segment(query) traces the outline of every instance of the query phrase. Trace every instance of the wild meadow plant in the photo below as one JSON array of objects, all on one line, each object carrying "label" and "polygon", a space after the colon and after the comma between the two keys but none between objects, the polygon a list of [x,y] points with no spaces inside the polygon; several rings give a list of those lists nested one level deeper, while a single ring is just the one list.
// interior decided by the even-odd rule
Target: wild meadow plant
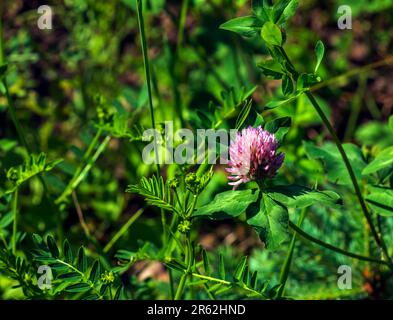
[{"label": "wild meadow plant", "polygon": [[[251,15],[234,18],[222,24],[220,28],[248,39],[261,38],[269,56],[257,65],[262,75],[269,79],[281,81],[282,96],[257,107],[251,97],[258,90],[256,86],[250,90],[231,89],[227,91],[225,103],[219,108],[211,107],[209,111],[198,114],[192,119],[181,103],[176,103],[176,119],[164,119],[154,104],[160,99],[155,70],[151,65],[145,28],[144,13],[141,0],[137,0],[135,7],[144,66],[149,122],[129,129],[129,116],[109,110],[105,98],[99,97],[94,101],[96,108],[95,133],[68,181],[57,195],[49,195],[46,175],[62,165],[62,159],[47,161],[50,157],[43,153],[35,156],[26,140],[24,130],[16,116],[14,103],[7,84],[8,63],[2,53],[0,62],[1,90],[6,99],[10,114],[21,144],[25,149],[25,164],[7,169],[7,189],[3,195],[5,206],[12,210],[0,218],[0,270],[23,290],[24,298],[109,299],[134,299],[156,296],[172,299],[199,298],[224,298],[285,299],[287,282],[296,259],[295,251],[296,243],[302,240],[302,244],[367,264],[383,274],[391,274],[393,269],[392,254],[393,244],[385,241],[386,233],[392,232],[382,220],[393,217],[393,194],[392,190],[393,150],[391,144],[363,160],[362,150],[354,144],[341,142],[323,107],[313,92],[315,87],[324,83],[318,73],[325,54],[325,47],[321,40],[316,42],[314,55],[307,56],[308,66],[297,66],[287,52],[287,46],[294,46],[286,29],[290,18],[295,15],[298,5],[297,0],[253,1]],[[86,222],[76,193],[77,189],[93,170],[99,157],[103,155],[112,140],[123,139],[129,144],[145,142],[142,133],[150,128],[159,133],[163,124],[156,120],[172,120],[176,125],[188,130],[229,128],[231,124],[238,132],[228,145],[229,161],[226,165],[215,164],[208,160],[209,153],[202,159],[196,155],[195,141],[180,142],[192,145],[192,158],[199,161],[166,164],[160,163],[156,147],[155,162],[149,163],[150,177],[137,177],[136,183],[130,184],[126,191],[143,199],[144,203],[103,247]],[[263,250],[272,254],[284,250],[285,254],[273,279],[268,279],[244,255],[235,266],[227,264],[227,259],[222,252],[208,252],[197,239],[207,220],[237,221],[256,233],[263,244]],[[309,158],[325,170],[328,183],[320,186],[301,174],[289,179],[282,178],[297,165],[301,167],[300,159],[286,156],[286,136],[294,125],[290,113],[269,120],[270,113],[300,99],[307,99],[327,130],[333,142],[319,141],[319,146],[310,140],[294,147],[305,151]],[[306,231],[302,226],[314,218],[312,206],[324,207],[325,219],[329,221],[328,208],[353,212],[347,219],[354,219],[362,225],[367,250],[358,252],[340,245],[334,245]],[[19,195],[24,185],[32,181],[33,177],[38,177],[56,225],[57,235],[40,236],[22,232],[18,226],[24,214],[19,208]],[[117,242],[125,235],[147,208],[160,215],[161,228],[158,243],[141,238],[137,250],[130,250],[126,245],[113,256],[109,255]],[[154,296],[149,285],[124,280],[130,269],[140,262],[157,261],[167,269],[168,279],[161,291],[166,293]],[[88,247],[72,245],[65,237],[64,214],[71,200],[74,204]],[[224,166],[228,187],[225,192],[209,191],[209,186]],[[21,247],[26,238],[32,238],[35,246],[26,253]],[[45,270],[37,274],[37,267],[48,266]],[[390,134],[393,134],[392,118],[389,119]],[[205,195],[208,192],[215,197],[207,201]],[[3,49],[4,40],[2,36],[0,40]],[[283,177],[277,177],[282,170]]]}]

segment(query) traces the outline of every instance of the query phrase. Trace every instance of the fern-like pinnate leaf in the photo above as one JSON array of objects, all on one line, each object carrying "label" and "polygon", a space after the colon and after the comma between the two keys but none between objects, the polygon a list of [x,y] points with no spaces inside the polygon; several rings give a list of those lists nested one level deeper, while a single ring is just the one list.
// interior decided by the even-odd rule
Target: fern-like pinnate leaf
[{"label": "fern-like pinnate leaf", "polygon": [[86,256],[82,245],[77,252],[77,259],[74,259],[72,249],[67,240],[64,241],[62,251],[58,247],[54,238],[50,236],[47,237],[45,242],[39,235],[34,235],[33,239],[36,246],[31,252],[37,265],[45,265],[50,267],[55,277],[52,282],[53,286],[49,293],[51,295],[83,293],[87,295],[83,298],[94,299],[102,299],[111,298],[109,291],[112,284],[116,279],[113,273],[105,270],[102,274],[100,262],[97,259],[93,264]]},{"label": "fern-like pinnate leaf", "polygon": [[19,186],[32,177],[38,174],[52,170],[56,165],[63,161],[62,159],[58,159],[51,162],[47,162],[46,153],[41,153],[38,155],[31,154],[24,164],[22,165],[9,168],[7,172],[7,179],[13,184],[12,188],[8,189],[5,193],[10,193],[16,190]]},{"label": "fern-like pinnate leaf", "polygon": [[144,197],[148,204],[173,212],[180,214],[174,204],[173,198],[171,194],[170,188],[168,183],[165,183],[162,177],[156,178],[158,177],[154,176],[148,179],[144,177],[140,180],[139,184],[134,185],[130,185],[126,191],[132,193],[136,193]]}]

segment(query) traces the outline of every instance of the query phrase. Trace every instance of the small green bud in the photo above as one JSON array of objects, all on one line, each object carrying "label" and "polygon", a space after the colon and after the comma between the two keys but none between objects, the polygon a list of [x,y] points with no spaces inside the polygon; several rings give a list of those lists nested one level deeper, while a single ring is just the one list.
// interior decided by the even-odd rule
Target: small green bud
[{"label": "small green bud", "polygon": [[182,233],[186,233],[191,230],[191,222],[188,220],[184,220],[180,222],[178,226],[178,230]]},{"label": "small green bud", "polygon": [[113,272],[111,270],[110,272],[106,271],[105,272],[105,273],[101,275],[101,281],[105,284],[113,283],[115,279],[114,276]]},{"label": "small green bud", "polygon": [[192,192],[193,194],[197,194],[200,189],[200,180],[198,176],[193,172],[187,174],[185,180],[186,188]]},{"label": "small green bud", "polygon": [[17,169],[12,167],[12,168],[9,169],[6,176],[7,176],[7,179],[10,180],[10,181],[15,183],[19,178],[19,173]]},{"label": "small green bud", "polygon": [[170,187],[171,188],[173,189],[178,187],[179,185],[179,180],[176,178],[169,180],[168,183]]}]

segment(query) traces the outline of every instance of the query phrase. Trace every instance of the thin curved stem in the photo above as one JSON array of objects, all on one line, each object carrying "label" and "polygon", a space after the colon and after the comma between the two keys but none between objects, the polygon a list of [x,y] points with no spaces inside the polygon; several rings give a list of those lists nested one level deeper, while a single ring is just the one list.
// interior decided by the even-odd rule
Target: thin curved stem
[{"label": "thin curved stem", "polygon": [[384,265],[389,266],[389,262],[382,260],[375,259],[370,257],[363,256],[355,253],[350,252],[327,243],[320,240],[307,233],[300,228],[295,224],[293,222],[289,221],[289,225],[293,230],[294,231],[302,237],[320,246],[330,250],[346,256],[360,260],[365,261],[371,262]]},{"label": "thin curved stem", "polygon": [[305,93],[325,125],[332,137],[337,147],[347,169],[357,197],[364,215],[370,228],[372,234],[377,244],[381,249],[383,253],[386,260],[391,261],[389,256],[388,251],[385,245],[381,239],[373,223],[371,215],[368,210],[362,194],[354,172],[343,146],[330,122],[316,100],[310,91],[306,91]]},{"label": "thin curved stem", "polygon": [[[385,259],[388,261],[390,266],[393,266],[392,261],[389,256],[387,248],[384,242],[379,235],[373,223],[371,215],[368,210],[355,175],[346,153],[334,129],[329,120],[309,89],[305,93],[331,135],[337,147],[346,167],[348,172],[361,208],[369,226],[374,239],[376,243],[381,250]],[[283,57],[297,75],[297,72],[286,52],[284,48],[280,47],[280,51]]]},{"label": "thin curved stem", "polygon": [[104,248],[103,251],[106,253],[110,251],[110,250],[113,246],[122,236],[130,227],[141,215],[144,211],[144,208],[140,208],[136,213],[131,216],[129,220],[125,223]]},{"label": "thin curved stem", "polygon": [[309,90],[313,92],[325,87],[329,86],[329,85],[338,83],[341,79],[349,78],[350,77],[361,74],[368,71],[388,65],[393,64],[393,56],[389,56],[383,59],[360,67],[354,68],[344,73],[337,76],[324,81],[314,85]]},{"label": "thin curved stem", "polygon": [[[276,298],[281,298],[284,293],[285,289],[285,286],[288,278],[294,251],[297,233],[294,233],[292,237],[290,245],[283,265],[281,269],[280,274],[279,282],[281,286],[277,292]],[[306,207],[301,210],[301,211],[297,226],[300,227],[305,217],[307,211],[307,207]]]},{"label": "thin curved stem", "polygon": [[[141,44],[143,57],[145,74],[147,86],[149,106],[150,111],[151,123],[153,129],[156,129],[156,127],[153,107],[152,90],[151,83],[150,68],[150,64],[147,49],[147,45],[146,38],[144,21],[142,4],[141,0],[137,0],[137,9],[138,23],[140,34]],[[157,174],[161,173],[160,172],[160,166],[158,160],[157,148],[154,148],[156,153]]]},{"label": "thin curved stem", "polygon": [[[110,136],[106,136],[104,140],[100,144],[95,152],[92,157],[88,156],[89,160],[86,165],[82,168],[77,170],[67,186],[60,196],[55,200],[55,204],[58,204],[65,200],[71,194],[73,190],[75,190],[80,183],[86,176],[100,155],[103,153],[111,138]],[[92,144],[89,147],[89,149]]]}]

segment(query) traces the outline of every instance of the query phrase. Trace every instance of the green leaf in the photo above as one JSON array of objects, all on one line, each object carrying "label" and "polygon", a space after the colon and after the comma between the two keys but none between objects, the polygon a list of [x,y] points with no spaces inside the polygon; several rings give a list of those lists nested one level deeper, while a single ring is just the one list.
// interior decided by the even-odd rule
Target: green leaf
[{"label": "green leaf", "polygon": [[57,279],[67,282],[76,282],[80,281],[82,277],[81,276],[79,273],[75,272],[70,272],[68,273],[67,273],[59,275]]},{"label": "green leaf", "polygon": [[252,104],[252,100],[251,99],[247,101],[246,101],[243,106],[237,118],[235,126],[237,129],[241,128],[244,123],[248,117],[249,113],[250,113]]},{"label": "green leaf", "polygon": [[265,109],[269,110],[272,109],[285,105],[292,101],[297,99],[302,93],[301,91],[296,91],[291,97],[287,98],[280,99],[276,100],[272,100],[268,102],[265,106]]},{"label": "green leaf", "polygon": [[221,278],[225,280],[226,274],[225,270],[224,257],[222,253],[219,253],[219,274]]},{"label": "green leaf", "polygon": [[325,48],[323,43],[320,39],[316,44],[315,48],[315,52],[317,60],[315,67],[314,72],[318,72],[317,71],[321,63],[324,56],[325,50]]},{"label": "green leaf", "polygon": [[89,280],[94,283],[98,280],[100,279],[101,272],[101,268],[99,260],[96,260],[94,263],[90,272]]},{"label": "green leaf", "polygon": [[103,284],[100,289],[100,295],[103,296],[104,296],[109,287],[109,285],[107,284]]},{"label": "green leaf", "polygon": [[393,132],[393,115],[389,117],[389,121],[388,122],[389,127]]},{"label": "green leaf", "polygon": [[55,161],[47,164],[46,157],[46,153],[41,153],[38,155],[30,154],[28,158],[25,161],[23,165],[12,167],[8,169],[7,174],[7,179],[11,181],[14,187],[6,191],[6,193],[11,193],[22,184],[29,179],[34,176],[43,172],[50,171],[60,160]]},{"label": "green leaf", "polygon": [[257,284],[258,275],[258,271],[256,269],[252,274],[250,281],[250,284],[249,284],[251,288],[256,288]]},{"label": "green leaf", "polygon": [[[280,1],[277,5],[277,7],[279,3],[287,4],[286,5],[280,16],[279,15],[278,20],[274,21],[279,25],[284,23],[295,14],[299,4],[298,0],[293,0],[289,1],[287,0],[285,1]],[[280,11],[278,9],[275,9],[276,15],[275,13],[276,19],[278,18],[277,17]]]},{"label": "green leaf", "polygon": [[58,258],[59,256],[59,251],[57,247],[56,242],[52,236],[48,235],[47,238],[47,244],[49,249],[51,253],[54,258]]},{"label": "green leaf", "polygon": [[218,290],[214,293],[217,295],[223,294],[231,290],[232,289],[232,285],[226,287],[224,287],[219,290]]},{"label": "green leaf", "polygon": [[[335,144],[331,143],[326,143],[320,147],[315,146],[310,142],[304,142],[305,151],[308,156],[313,159],[321,159],[325,164],[325,170],[328,180],[331,182],[343,185],[351,185],[352,183],[349,174],[338,150]],[[354,171],[355,176],[359,181],[361,178],[361,173],[365,165],[365,164],[361,150],[354,144],[347,143],[342,145],[348,157]]]},{"label": "green leaf", "polygon": [[244,16],[242,17],[238,17],[230,20],[220,25],[220,29],[222,29],[234,32],[240,34],[241,36],[248,37],[252,37],[258,35],[262,27],[263,23],[263,22],[256,17],[254,16]]},{"label": "green leaf", "polygon": [[340,201],[340,196],[336,193],[332,191],[320,191],[311,189],[303,186],[297,185],[285,185],[281,186],[275,186],[267,189],[266,192],[268,193],[269,197],[283,205],[288,208],[302,208],[307,207],[313,205],[328,205],[329,207],[336,206]]},{"label": "green leaf", "polygon": [[373,187],[370,194],[366,196],[366,200],[375,212],[382,216],[393,217],[393,191],[391,188],[383,187]]},{"label": "green leaf", "polygon": [[169,184],[163,180],[162,176],[158,177],[154,175],[153,177],[148,179],[144,177],[140,180],[139,184],[133,185],[128,186],[127,192],[137,193],[145,198],[148,204],[162,208],[169,211],[177,212],[172,199]]},{"label": "green leaf", "polygon": [[207,274],[210,274],[210,266],[208,257],[207,253],[205,249],[203,249],[202,252],[203,261],[204,269]]},{"label": "green leaf", "polygon": [[2,79],[6,73],[8,68],[8,65],[7,64],[4,64],[0,65],[0,79]]},{"label": "green leaf", "polygon": [[67,239],[65,239],[63,243],[63,251],[65,262],[71,264],[73,263],[73,255],[72,250],[69,243]]},{"label": "green leaf", "polygon": [[355,133],[355,137],[356,141],[361,141],[364,146],[374,147],[378,147],[378,150],[382,150],[388,147],[393,145],[393,133],[392,135],[393,123],[390,129],[388,124],[384,124],[379,121],[369,121],[359,126]]},{"label": "green leaf", "polygon": [[283,95],[285,96],[289,96],[293,93],[295,88],[293,79],[289,76],[288,75],[284,75],[282,79],[282,87],[281,85]]},{"label": "green leaf", "polygon": [[49,263],[50,268],[51,266],[52,271],[57,271],[55,272],[62,273],[67,272],[69,271],[69,267],[63,263],[57,262],[52,262],[54,263]]},{"label": "green leaf", "polygon": [[271,9],[264,6],[263,0],[252,0],[252,10],[255,14],[261,21],[266,22],[270,20],[270,15]]},{"label": "green leaf", "polygon": [[282,13],[283,15],[284,10],[289,4],[292,1],[290,0],[280,0],[275,3],[273,7],[273,16],[274,22],[276,22],[280,20]]},{"label": "green leaf", "polygon": [[0,229],[3,229],[7,227],[13,221],[14,217],[14,215],[12,211],[9,212],[3,216],[2,217],[0,220]]},{"label": "green leaf", "polygon": [[263,26],[261,32],[262,38],[270,45],[272,45],[281,46],[282,42],[282,34],[280,29],[277,25],[272,22],[268,21]]},{"label": "green leaf", "polygon": [[86,296],[85,296],[80,300],[88,300],[90,301],[99,300],[99,296],[98,298],[97,294],[91,294]]},{"label": "green leaf", "polygon": [[86,291],[90,290],[91,286],[85,283],[77,283],[79,284],[74,284],[67,287],[65,291],[70,292],[77,293],[82,292],[86,292]]},{"label": "green leaf", "polygon": [[255,190],[232,190],[224,192],[217,194],[213,200],[208,204],[197,209],[193,214],[194,217],[200,217],[204,216],[213,219],[224,219],[230,217],[236,217],[245,211],[250,204],[256,201],[258,197],[258,192]]},{"label": "green leaf", "polygon": [[285,136],[289,130],[291,126],[291,118],[289,117],[281,117],[283,118],[278,118],[270,121],[265,124],[264,129],[270,132],[270,133],[274,133],[278,141],[282,142]]},{"label": "green leaf", "polygon": [[123,285],[120,285],[116,290],[115,297],[114,295],[114,300],[120,300],[122,298],[124,289]]},{"label": "green leaf", "polygon": [[375,159],[364,168],[362,172],[363,175],[367,175],[373,173],[382,169],[384,169],[393,164],[393,146],[392,146],[385,149],[378,154]]},{"label": "green leaf", "polygon": [[69,282],[62,282],[58,284],[54,289],[54,294],[60,293],[60,292],[64,291],[69,284]]},{"label": "green leaf", "polygon": [[318,76],[314,74],[310,73],[303,73],[298,77],[297,84],[297,90],[302,90],[307,89],[316,84],[322,81],[322,79]]},{"label": "green leaf", "polygon": [[263,126],[265,122],[265,121],[262,115],[258,113],[257,115],[256,113],[256,117],[254,122],[252,126],[252,127]]},{"label": "green leaf", "polygon": [[183,262],[173,259],[170,261],[165,263],[165,264],[167,267],[177,271],[184,272],[185,272],[186,269],[187,271],[187,267]]},{"label": "green leaf", "polygon": [[262,73],[267,77],[273,79],[281,79],[283,76],[283,74],[281,66],[276,60],[266,60],[256,65],[261,69],[262,69]]},{"label": "green leaf", "polygon": [[241,281],[243,278],[244,273],[246,269],[247,263],[247,258],[248,257],[244,256],[239,263],[236,268],[233,275],[234,281],[237,282]]},{"label": "green leaf", "polygon": [[6,88],[3,82],[4,81],[0,81],[0,93],[4,95],[6,94]]},{"label": "green leaf", "polygon": [[78,269],[82,272],[84,273],[86,271],[87,267],[87,260],[85,255],[83,246],[82,245],[79,249],[78,254]]},{"label": "green leaf", "polygon": [[289,236],[288,229],[289,219],[287,209],[272,199],[266,194],[262,192],[259,203],[250,206],[247,211],[247,223],[255,228],[260,238],[265,244],[266,248],[274,250],[280,247],[283,243],[287,241]]},{"label": "green leaf", "polygon": [[49,263],[55,263],[56,261],[56,259],[52,257],[46,256],[37,256],[36,255],[35,260],[42,262]]}]

